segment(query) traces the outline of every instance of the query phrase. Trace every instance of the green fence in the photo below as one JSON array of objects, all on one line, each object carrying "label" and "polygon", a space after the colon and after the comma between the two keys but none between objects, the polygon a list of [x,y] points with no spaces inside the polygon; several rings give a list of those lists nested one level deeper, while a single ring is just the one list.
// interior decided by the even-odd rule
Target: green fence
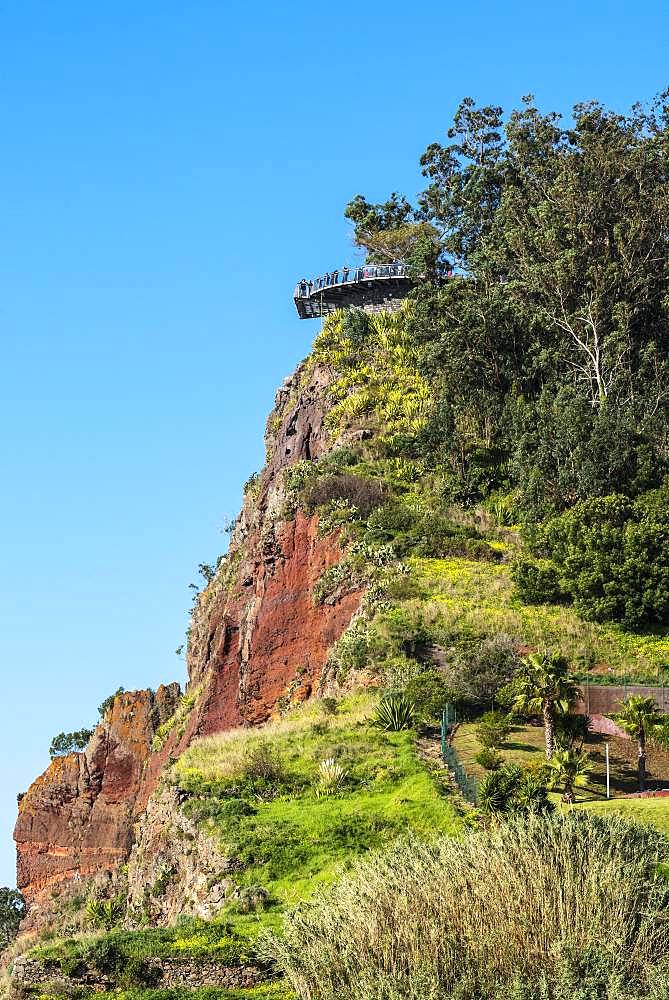
[{"label": "green fence", "polygon": [[455,707],[451,705],[447,705],[442,714],[441,733],[441,749],[442,759],[449,769],[464,798],[475,806],[478,796],[478,786],[476,780],[468,774],[459,759],[455,750],[449,742],[450,732],[457,723],[457,713]]}]

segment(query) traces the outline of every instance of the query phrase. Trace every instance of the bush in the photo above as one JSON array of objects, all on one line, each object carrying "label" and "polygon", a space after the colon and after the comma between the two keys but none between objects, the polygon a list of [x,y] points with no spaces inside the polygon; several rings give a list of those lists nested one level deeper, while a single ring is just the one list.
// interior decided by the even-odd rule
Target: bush
[{"label": "bush", "polygon": [[514,596],[526,604],[559,603],[567,596],[560,583],[560,576],[557,566],[549,560],[540,560],[524,556],[515,561],[511,569],[511,575],[514,585]]},{"label": "bush", "polygon": [[529,769],[524,769],[518,765],[507,763],[485,776],[478,785],[478,805],[482,812],[487,816],[497,815],[542,814],[552,811],[553,806],[548,798],[546,782],[542,773]]},{"label": "bush", "polygon": [[125,689],[121,686],[112,694],[105,698],[98,708],[100,719],[104,721],[109,711],[112,707],[116,698],[125,692]]},{"label": "bush", "polygon": [[318,507],[338,501],[345,501],[351,506],[364,518],[383,503],[388,491],[382,482],[350,473],[336,473],[322,476],[307,486],[304,492],[304,502],[307,509],[313,510]]},{"label": "bush", "polygon": [[337,794],[344,786],[347,776],[346,768],[340,764],[332,757],[321,761],[318,768],[318,777],[316,789],[316,796],[321,797]]},{"label": "bush", "polygon": [[49,750],[50,757],[52,760],[56,757],[83,750],[90,740],[93,734],[93,730],[89,729],[82,729],[76,732],[66,733],[62,732],[52,739]]},{"label": "bush", "polygon": [[379,854],[357,861],[349,874],[286,918],[283,936],[271,935],[263,948],[274,959],[299,997],[315,1000],[456,997],[464,999],[517,996],[518,981],[529,984],[525,997],[553,998],[566,976],[581,966],[591,978],[589,997],[603,997],[606,984],[616,977],[631,989],[645,982],[649,967],[657,967],[669,950],[669,885],[658,870],[658,861],[669,860],[669,842],[658,833],[618,818],[573,813],[548,817],[531,816],[457,839],[444,838],[431,843],[400,843]]},{"label": "bush", "polygon": [[494,702],[499,691],[508,684],[515,674],[521,662],[514,639],[503,633],[483,640],[471,651],[459,656],[448,672],[447,683],[452,693],[453,699],[474,706],[481,705],[488,706]]},{"label": "bush", "polygon": [[504,758],[492,747],[485,747],[476,755],[475,760],[481,767],[488,771],[496,771],[504,764]]},{"label": "bush", "polygon": [[507,715],[498,711],[490,711],[485,713],[480,718],[476,727],[476,735],[479,742],[483,747],[488,749],[501,747],[506,741],[511,731],[511,724]]},{"label": "bush", "polygon": [[404,689],[404,693],[407,699],[414,704],[416,714],[422,721],[431,722],[440,720],[443,711],[449,699],[449,694],[444,676],[437,668],[427,668],[408,680]]},{"label": "bush", "polygon": [[590,621],[617,621],[629,628],[669,624],[669,484],[663,488],[646,493],[633,502],[623,496],[599,497],[579,503],[569,510],[545,523],[538,543],[543,545],[557,567],[564,584],[572,595],[577,612]]},{"label": "bush", "polygon": [[413,728],[415,721],[415,705],[403,695],[389,695],[382,698],[377,708],[372,724],[381,730],[397,732]]}]

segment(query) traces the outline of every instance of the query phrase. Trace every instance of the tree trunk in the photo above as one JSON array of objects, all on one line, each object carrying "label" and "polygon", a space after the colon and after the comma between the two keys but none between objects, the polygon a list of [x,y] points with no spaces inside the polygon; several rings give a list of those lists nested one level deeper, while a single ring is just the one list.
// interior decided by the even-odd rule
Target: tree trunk
[{"label": "tree trunk", "polygon": [[638,743],[638,772],[639,792],[645,792],[646,776],[646,743],[645,732],[642,727],[639,732]]},{"label": "tree trunk", "polygon": [[545,739],[545,748],[546,758],[549,762],[554,754],[555,738],[555,726],[553,705],[549,702],[544,705],[543,712],[543,716]]},{"label": "tree trunk", "polygon": [[563,796],[563,802],[572,806],[575,802],[575,796],[573,788],[571,784],[567,782],[565,785]]}]

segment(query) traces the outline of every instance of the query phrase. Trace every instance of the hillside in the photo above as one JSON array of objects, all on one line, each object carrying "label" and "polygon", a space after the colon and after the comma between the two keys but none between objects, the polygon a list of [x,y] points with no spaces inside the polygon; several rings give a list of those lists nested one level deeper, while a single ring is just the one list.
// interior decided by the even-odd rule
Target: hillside
[{"label": "hillside", "polygon": [[[227,555],[203,571],[187,637],[188,686],[116,695],[84,751],[56,758],[21,798],[16,831],[19,885],[30,907],[19,940],[8,954],[15,988],[45,997],[105,991],[135,999],[289,997],[289,985],[305,1000],[441,997],[493,997],[478,948],[505,955],[494,989],[536,997],[539,953],[545,997],[574,996],[574,981],[592,983],[583,997],[622,997],[611,983],[655,983],[655,955],[666,950],[667,799],[631,799],[638,728],[616,729],[609,718],[624,703],[625,685],[642,682],[662,705],[669,664],[669,490],[667,478],[667,275],[653,258],[631,278],[622,232],[626,223],[639,254],[663,243],[655,229],[669,185],[653,158],[665,156],[666,133],[586,107],[569,136],[529,105],[511,117],[502,143],[498,115],[464,102],[456,118],[454,147],[431,146],[421,162],[430,181],[418,211],[396,195],[379,207],[357,197],[346,210],[371,261],[391,252],[411,262],[414,292],[393,312],[337,311],[326,317],[309,356],[280,388],[267,423],[265,467],[249,480]],[[466,802],[441,757],[438,724],[446,705],[465,721],[448,739],[479,787],[478,810]],[[400,889],[368,893],[364,885],[383,885],[388,857],[416,885],[442,892],[447,925],[427,898],[414,912]],[[526,890],[557,936],[536,938],[522,917],[513,858],[541,861]],[[600,188],[621,158],[647,184],[644,204],[619,191],[602,205]],[[619,684],[624,691],[584,727],[585,685]],[[579,851],[602,876],[587,883],[592,924],[581,919]],[[611,735],[614,799],[602,802],[602,732]],[[462,981],[444,939],[456,924],[470,979]],[[669,783],[666,755],[653,749],[648,758],[653,789]],[[599,953],[617,920],[629,930],[629,947]],[[349,924],[369,962],[369,983],[345,943]],[[665,740],[665,718],[646,704],[649,742]],[[531,670],[556,686],[552,694],[521,691]],[[485,901],[457,861],[459,850],[479,868]],[[567,892],[558,900],[550,863],[559,848]],[[470,909],[444,884],[434,859],[442,858]],[[434,967],[418,946],[424,919],[433,939]],[[618,810],[656,825],[643,830],[609,816]],[[480,867],[488,851],[501,876],[487,883]],[[573,333],[584,314],[599,347]],[[623,913],[610,888],[629,876]],[[572,809],[575,787],[590,791],[583,813]],[[478,915],[501,894],[494,926]],[[360,920],[350,900],[354,890],[364,900]],[[467,137],[473,129],[481,141],[476,156]],[[481,724],[498,732],[483,743]]]}]

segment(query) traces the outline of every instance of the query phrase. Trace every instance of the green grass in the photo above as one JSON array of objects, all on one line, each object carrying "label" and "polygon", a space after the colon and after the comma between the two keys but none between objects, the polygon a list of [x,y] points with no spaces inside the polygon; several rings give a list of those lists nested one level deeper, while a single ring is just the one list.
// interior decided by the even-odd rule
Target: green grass
[{"label": "green grass", "polygon": [[[263,885],[275,907],[290,906],[311,895],[316,887],[332,881],[356,854],[381,846],[410,829],[422,836],[455,832],[461,822],[454,809],[416,755],[413,733],[383,733],[369,725],[368,718],[376,701],[372,695],[349,697],[332,719],[326,721],[317,702],[293,712],[285,721],[255,730],[244,730],[203,740],[187,751],[174,767],[174,780],[193,795],[187,808],[219,842],[223,850],[243,859],[246,868],[238,878],[240,885]],[[267,801],[259,801],[243,783],[244,756],[267,739],[284,770],[277,793]],[[346,769],[344,790],[335,796],[318,797],[318,763],[332,757]],[[222,795],[236,795],[248,802],[254,810],[252,815],[230,817],[217,809]]]},{"label": "green grass", "polygon": [[[591,769],[585,784],[576,790],[578,807],[605,813],[616,813],[654,826],[669,834],[669,798],[633,798],[627,797],[638,789],[635,762],[635,746],[631,741],[591,734],[585,747],[589,757]],[[506,761],[526,766],[540,766],[544,760],[544,741],[543,730],[540,726],[521,725],[514,727],[507,744],[499,750]],[[467,773],[479,779],[487,772],[474,760],[481,747],[476,737],[476,723],[464,723],[459,726],[454,737],[453,745]],[[652,746],[649,750],[649,785],[669,786],[669,758],[665,751]],[[609,744],[611,800],[606,799],[605,742]],[[559,803],[561,794],[557,791],[550,794],[554,802]]]},{"label": "green grass", "polygon": [[[71,973],[79,962],[102,971],[111,949],[112,978],[119,987],[127,983],[127,967],[150,957],[188,957],[234,965],[253,958],[255,941],[261,930],[279,928],[284,910],[311,896],[315,890],[334,881],[357,857],[411,831],[424,838],[458,832],[464,821],[445,788],[430,774],[416,752],[414,732],[383,733],[369,723],[378,698],[370,693],[352,696],[341,702],[334,717],[326,715],[320,702],[312,702],[291,711],[285,719],[260,727],[223,733],[194,742],[174,766],[167,777],[190,795],[184,807],[191,817],[219,843],[225,855],[242,860],[244,867],[234,875],[240,888],[261,886],[269,894],[265,909],[249,913],[239,912],[239,904],[230,903],[214,921],[182,920],[172,927],[89,935],[43,943],[28,954],[56,972]],[[346,771],[343,789],[333,795],[318,795],[319,762],[333,756]],[[287,997],[274,985],[265,992],[194,991],[193,1000],[223,1000],[227,997]],[[122,1000],[176,1000],[174,991],[132,990],[112,994]],[[272,776],[267,780],[257,774],[258,753]]]},{"label": "green grass", "polygon": [[[168,989],[143,989],[137,988],[108,991],[104,995],[114,1000],[182,1000],[186,997],[190,1000],[294,1000],[295,996],[283,983],[270,983],[247,989],[227,989],[211,987],[205,987],[189,990],[172,988]],[[37,1000],[61,1000],[61,995],[43,991],[33,994]],[[77,993],[78,1000],[92,1000],[101,994],[83,990]]]},{"label": "green grass", "polygon": [[513,598],[509,563],[476,562],[454,557],[450,559],[415,559],[410,561],[416,590],[412,603],[420,608],[434,631],[442,630],[448,636],[470,633],[487,634],[505,632],[531,647],[545,646],[559,648],[575,666],[584,669],[595,667],[598,672],[605,670],[607,676],[656,682],[666,681],[669,674],[669,628],[640,634],[629,632],[614,624],[601,624],[583,621],[568,605],[523,605]]},{"label": "green grass", "polygon": [[579,807],[603,815],[609,815],[614,814],[655,827],[669,836],[669,798],[630,798],[624,799],[618,798],[607,800],[592,800],[579,803]]}]

